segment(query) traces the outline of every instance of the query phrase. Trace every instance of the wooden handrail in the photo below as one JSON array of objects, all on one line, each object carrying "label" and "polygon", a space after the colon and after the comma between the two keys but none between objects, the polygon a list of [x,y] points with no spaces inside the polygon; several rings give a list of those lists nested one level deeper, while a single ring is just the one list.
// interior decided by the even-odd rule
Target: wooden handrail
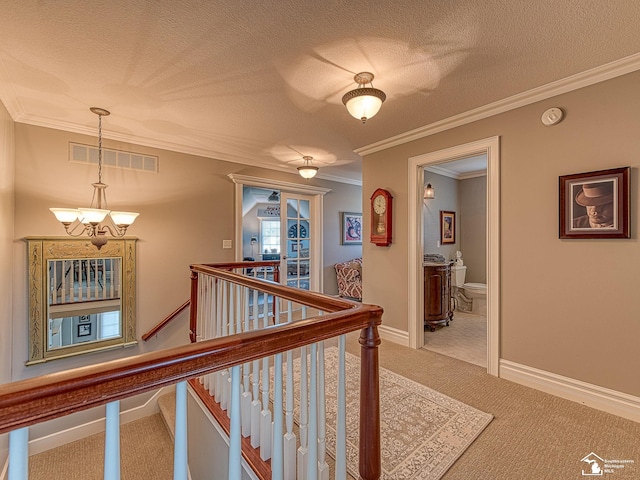
[{"label": "wooden handrail", "polygon": [[151,329],[141,337],[143,341],[147,341],[154,336],[161,330],[166,326],[184,310],[190,305],[190,300],[187,300],[179,307],[159,323]]},{"label": "wooden handrail", "polygon": [[139,355],[129,358],[116,360],[93,366],[88,366],[5,384],[0,395],[0,434],[13,430],[93,407],[210,373],[361,329],[377,327],[381,322],[382,308],[370,305],[360,305],[336,299],[334,303],[341,303],[344,310],[296,322],[272,326],[259,330]]},{"label": "wooden handrail", "polygon": [[[240,268],[274,267],[274,282],[279,283],[279,268],[280,262],[276,261],[260,261],[258,262],[237,262],[213,264],[205,264],[205,265],[228,270]],[[141,337],[143,341],[147,341],[158,333],[183,311],[190,305],[190,300],[188,300],[152,328]]]}]

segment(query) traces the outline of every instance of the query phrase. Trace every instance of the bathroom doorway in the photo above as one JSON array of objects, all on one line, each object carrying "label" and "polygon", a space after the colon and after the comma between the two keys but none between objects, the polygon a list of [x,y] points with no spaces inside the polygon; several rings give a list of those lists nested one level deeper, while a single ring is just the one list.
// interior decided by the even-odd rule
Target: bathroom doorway
[{"label": "bathroom doorway", "polygon": [[[454,244],[451,252],[442,249],[442,244],[429,244],[430,240],[425,238],[425,225],[430,199],[423,199],[424,188],[430,175],[449,170],[462,160],[477,157],[486,157],[486,195],[484,199],[486,208],[485,229],[485,251],[484,266],[487,289],[486,300],[486,367],[488,373],[498,376],[499,301],[499,137],[490,138],[410,158],[409,178],[409,198],[415,199],[409,202],[409,216],[414,221],[409,222],[410,281],[409,290],[409,345],[414,348],[423,348],[425,339],[424,324],[424,300],[423,255],[427,253],[437,253],[441,250],[446,261],[455,258],[455,250],[463,250]],[[482,268],[478,266],[480,256],[472,253],[473,276],[479,284],[482,277]],[[440,218],[440,208],[433,202],[430,214]],[[475,248],[471,243],[467,243],[471,253]],[[463,228],[458,227],[458,239],[462,234]],[[439,241],[439,227],[434,234]],[[434,187],[436,199],[438,195],[438,189]],[[440,193],[446,195],[446,190],[442,189]],[[436,252],[428,251],[435,248]]]}]

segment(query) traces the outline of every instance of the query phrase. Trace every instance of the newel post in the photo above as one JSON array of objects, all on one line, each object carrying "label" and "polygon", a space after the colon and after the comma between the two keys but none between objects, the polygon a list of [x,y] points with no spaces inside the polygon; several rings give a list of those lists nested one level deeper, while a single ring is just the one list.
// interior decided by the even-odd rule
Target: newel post
[{"label": "newel post", "polygon": [[361,346],[360,396],[359,468],[360,480],[379,480],[381,473],[381,465],[380,414],[379,381],[379,370],[378,345],[381,343],[376,324],[362,329],[359,339]]},{"label": "newel post", "polygon": [[189,328],[190,332],[189,335],[191,343],[195,343],[197,340],[197,322],[198,300],[198,274],[191,269],[190,277],[191,281],[190,300],[190,317]]}]

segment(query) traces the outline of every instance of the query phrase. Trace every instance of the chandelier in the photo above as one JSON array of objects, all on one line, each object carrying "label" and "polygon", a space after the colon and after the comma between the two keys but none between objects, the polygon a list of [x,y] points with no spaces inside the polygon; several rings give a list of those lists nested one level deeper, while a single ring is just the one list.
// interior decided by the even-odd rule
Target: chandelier
[{"label": "chandelier", "polygon": [[318,173],[319,168],[312,165],[313,157],[309,156],[303,156],[304,164],[303,166],[297,167],[298,172],[303,178],[308,179],[312,178]]},{"label": "chandelier", "polygon": [[[373,87],[372,82],[374,75],[369,72],[362,72],[355,75],[354,79],[358,86],[357,88],[348,92],[343,96],[342,101],[351,115],[355,118],[360,119],[363,124],[370,118],[377,114],[386,98],[386,94],[382,91]],[[371,86],[366,87],[367,83]]]},{"label": "chandelier", "polygon": [[67,234],[75,237],[85,235],[89,236],[92,244],[99,249],[108,242],[107,234],[116,237],[124,236],[128,227],[133,224],[139,213],[117,211],[111,211],[107,209],[106,191],[107,185],[102,182],[102,117],[110,115],[110,111],[97,107],[91,107],[90,111],[98,116],[98,181],[92,184],[94,190],[90,208],[50,208],[58,221],[62,223]]}]

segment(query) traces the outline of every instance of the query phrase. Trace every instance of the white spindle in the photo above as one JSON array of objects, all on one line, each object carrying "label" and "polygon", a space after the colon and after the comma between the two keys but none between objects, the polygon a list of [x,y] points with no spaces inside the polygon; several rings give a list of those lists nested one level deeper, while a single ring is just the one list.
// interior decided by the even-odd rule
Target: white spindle
[{"label": "white spindle", "polygon": [[308,385],[307,362],[307,348],[303,346],[300,350],[300,424],[299,428],[300,442],[297,453],[297,478],[301,479],[305,478],[307,469],[308,447]]},{"label": "white spindle", "polygon": [[269,409],[269,358],[265,356],[262,360],[262,383],[261,387],[262,397],[262,408],[260,419],[260,455],[263,460],[271,458],[272,425],[272,417],[271,412]]},{"label": "white spindle", "polygon": [[[242,415],[242,433],[243,437],[248,437],[251,433],[251,405],[252,399],[250,385],[251,362],[248,362],[243,365],[243,388],[241,401]],[[244,331],[247,332],[250,330],[250,307],[249,303],[250,291],[246,286],[243,290],[243,305]]]},{"label": "white spindle", "polygon": [[308,480],[317,480],[318,470],[318,453],[317,448],[318,426],[317,403],[318,399],[317,392],[317,344],[312,344],[310,348],[311,353],[310,358],[309,399],[309,428],[308,457],[307,474],[305,478]]},{"label": "white spindle", "polygon": [[324,343],[320,342],[318,346],[318,464],[319,478],[322,480],[329,480],[329,468],[326,459],[326,412],[325,389],[325,372],[324,349]]},{"label": "white spindle", "polygon": [[106,420],[105,443],[104,472],[104,480],[120,480],[120,401],[106,403]]},{"label": "white spindle", "polygon": [[[262,408],[259,396],[260,362],[260,360],[254,360],[251,375],[253,400],[251,404],[251,446],[256,449],[259,445],[260,437],[260,413]],[[257,289],[254,289],[252,299],[253,329],[256,330],[259,328],[259,293]],[[257,269],[253,268],[253,272],[254,278],[257,274]]]},{"label": "white spindle", "polygon": [[28,480],[28,427],[25,427],[9,432],[9,455],[8,476],[8,480]]},{"label": "white spindle", "polygon": [[[274,366],[274,393],[273,391],[274,400],[273,447],[271,463],[272,475],[272,479],[277,480],[282,480],[284,476],[283,453],[283,403],[282,354],[280,353],[275,355]],[[277,300],[274,297],[274,302]]]},{"label": "white spindle", "polygon": [[[295,480],[296,476],[296,436],[293,430],[294,389],[293,376],[293,352],[290,350],[286,352],[286,363],[287,367],[286,374],[286,387],[285,407],[286,433],[284,437],[284,480]],[[290,300],[287,305],[287,321],[289,324],[292,320],[293,305]]]},{"label": "white spindle", "polygon": [[338,350],[339,354],[338,369],[338,387],[337,406],[336,429],[336,453],[335,451],[336,467],[335,476],[336,480],[346,480],[347,476],[346,463],[346,396],[345,363],[345,357],[346,335],[340,335],[338,342]]},{"label": "white spindle", "polygon": [[231,368],[231,392],[232,390],[230,405],[231,416],[230,419],[230,437],[229,460],[229,469],[228,480],[241,480],[242,476],[241,459],[241,426],[240,395],[241,375],[240,366],[235,366]]},{"label": "white spindle", "polygon": [[187,455],[187,381],[182,381],[176,384],[176,400],[175,423],[174,446],[174,480],[187,480],[188,476]]}]

